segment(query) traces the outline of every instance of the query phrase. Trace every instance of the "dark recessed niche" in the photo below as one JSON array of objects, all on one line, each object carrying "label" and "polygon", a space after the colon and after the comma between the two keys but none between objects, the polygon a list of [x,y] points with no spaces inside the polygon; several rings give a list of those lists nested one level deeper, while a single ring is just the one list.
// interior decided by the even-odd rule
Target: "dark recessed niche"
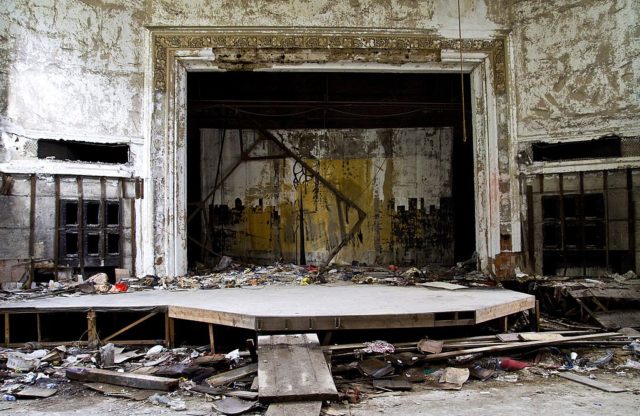
[{"label": "dark recessed niche", "polygon": [[87,254],[90,255],[99,255],[100,253],[100,235],[98,234],[88,234],[87,237]]},{"label": "dark recessed niche", "polygon": [[89,226],[95,225],[100,225],[100,202],[86,202],[86,225]]},{"label": "dark recessed niche", "polygon": [[107,254],[112,255],[120,254],[119,253],[119,247],[120,235],[118,234],[109,233],[107,236]]},{"label": "dark recessed niche", "polygon": [[77,202],[65,202],[64,208],[65,214],[65,224],[69,225],[73,225],[78,224],[78,206]]},{"label": "dark recessed niche", "polygon": [[78,234],[76,233],[66,233],[65,236],[65,240],[64,251],[68,255],[77,255],[78,253]]},{"label": "dark recessed niche", "polygon": [[118,203],[107,203],[106,218],[106,224],[109,225],[119,225],[120,221],[119,219],[120,211],[120,204]]},{"label": "dark recessed niche", "polygon": [[38,158],[45,159],[107,163],[114,164],[121,164],[129,162],[129,145],[123,144],[100,144],[85,142],[50,140],[42,139],[38,141]]},{"label": "dark recessed niche", "polygon": [[599,158],[622,157],[621,137],[617,136],[607,136],[594,140],[590,140],[554,143],[541,142],[532,144],[533,161],[554,161],[595,158]]}]

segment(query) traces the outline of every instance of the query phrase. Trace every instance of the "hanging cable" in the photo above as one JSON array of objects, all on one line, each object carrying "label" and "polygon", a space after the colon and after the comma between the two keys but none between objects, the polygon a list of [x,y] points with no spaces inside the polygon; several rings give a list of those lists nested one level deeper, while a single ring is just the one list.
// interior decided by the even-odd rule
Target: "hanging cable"
[{"label": "hanging cable", "polygon": [[461,26],[461,15],[460,0],[457,0],[458,14],[459,43],[460,65],[461,98],[462,121],[463,137],[463,142],[466,143],[467,141],[466,120],[465,113],[465,92],[464,83],[463,60],[463,51],[462,53],[463,44]]}]

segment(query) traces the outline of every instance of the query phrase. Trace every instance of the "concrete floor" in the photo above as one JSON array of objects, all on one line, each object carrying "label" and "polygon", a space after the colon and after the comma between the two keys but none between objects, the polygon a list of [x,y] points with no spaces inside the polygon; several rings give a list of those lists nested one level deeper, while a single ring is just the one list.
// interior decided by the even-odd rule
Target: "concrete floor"
[{"label": "concrete floor", "polygon": [[[525,415],[563,416],[570,415],[638,415],[640,407],[640,372],[627,369],[624,373],[608,372],[598,372],[597,378],[602,381],[629,389],[622,393],[608,393],[556,377],[544,378],[539,376],[516,383],[496,380],[483,382],[473,381],[466,383],[460,391],[427,390],[420,384],[413,385],[416,391],[405,393],[386,393],[377,397],[371,397],[358,404],[333,406],[335,410],[339,410],[350,416],[390,415],[397,416],[428,415],[432,416]],[[194,416],[217,415],[202,395],[186,397],[181,392],[179,396],[185,399],[187,410],[178,412],[146,402],[138,402],[122,399],[105,397],[93,392],[82,391],[77,393],[64,393],[47,399],[9,403],[0,401],[0,415],[17,415],[26,416],[45,415],[49,416],[112,415],[189,415]],[[248,415],[259,415],[263,412],[252,412]]]}]

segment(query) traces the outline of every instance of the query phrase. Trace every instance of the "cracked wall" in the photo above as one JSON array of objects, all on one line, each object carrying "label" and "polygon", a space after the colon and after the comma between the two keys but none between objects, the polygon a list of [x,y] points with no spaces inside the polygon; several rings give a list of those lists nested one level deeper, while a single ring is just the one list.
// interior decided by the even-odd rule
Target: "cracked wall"
[{"label": "cracked wall", "polygon": [[640,110],[640,44],[637,40],[640,35],[640,3],[633,0],[610,0],[570,1],[549,2],[525,1],[515,3],[513,29],[514,34],[515,70],[518,120],[517,129],[519,138],[559,138],[580,136],[592,138],[608,133],[638,135],[638,115]]},{"label": "cracked wall", "polygon": [[[146,26],[173,27],[201,26],[250,27],[329,27],[363,29],[380,33],[391,30],[416,30],[452,39],[458,38],[457,4],[444,0],[353,0],[341,2],[326,0],[303,1],[169,0],[19,0],[0,2],[0,172],[49,173],[71,168],[77,173],[100,174],[83,164],[62,164],[52,161],[33,162],[34,147],[39,138],[138,144],[131,166],[118,168],[121,174],[142,177],[162,189],[164,170],[147,162],[143,146],[151,146],[144,114],[151,96],[145,97],[145,70],[151,58]],[[499,107],[513,110],[498,115],[498,139],[500,179],[496,184],[505,252],[519,249],[509,239],[518,232],[509,225],[519,223],[516,199],[519,169],[515,161],[517,141],[583,139],[613,133],[629,136],[640,136],[637,120],[640,104],[640,85],[639,3],[632,0],[564,0],[555,2],[494,0],[462,0],[463,38],[487,38],[511,33],[507,51],[510,94],[497,97]],[[163,214],[152,210],[165,209],[161,198],[144,202],[149,217],[156,216],[155,230],[162,231]],[[138,273],[163,273],[163,268],[148,264],[139,268]],[[152,242],[140,240],[140,246],[156,252]],[[148,253],[148,258],[163,257],[165,253]],[[29,209],[16,199],[18,210]],[[155,110],[166,111],[164,100]],[[167,153],[157,152],[154,157],[165,157]],[[437,54],[427,59],[438,60]]]}]

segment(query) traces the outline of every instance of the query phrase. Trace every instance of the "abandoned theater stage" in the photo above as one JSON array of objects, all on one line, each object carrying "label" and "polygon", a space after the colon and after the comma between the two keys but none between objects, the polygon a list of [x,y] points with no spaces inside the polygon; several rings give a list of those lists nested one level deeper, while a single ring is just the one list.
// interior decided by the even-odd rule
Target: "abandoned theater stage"
[{"label": "abandoned theater stage", "polygon": [[[170,291],[158,290],[116,294],[56,297],[0,303],[0,310],[4,315],[5,345],[11,344],[13,332],[18,329],[9,323],[22,317],[20,325],[24,327],[24,317],[30,314],[37,325],[37,339],[44,344],[49,340],[45,333],[50,327],[41,322],[56,315],[86,314],[88,325],[82,324],[82,330],[88,332],[88,340],[122,342],[122,335],[138,324],[157,315],[164,316],[165,342],[173,344],[173,327],[175,319],[241,328],[262,332],[282,332],[293,331],[304,332],[365,329],[391,329],[474,325],[535,308],[535,296],[498,288],[469,288],[450,290],[419,287],[397,287],[370,285],[324,286],[306,286],[279,286],[206,290]],[[126,326],[132,319],[118,319],[121,329],[106,337],[108,330],[100,328],[99,314],[134,312],[144,315]]]}]

